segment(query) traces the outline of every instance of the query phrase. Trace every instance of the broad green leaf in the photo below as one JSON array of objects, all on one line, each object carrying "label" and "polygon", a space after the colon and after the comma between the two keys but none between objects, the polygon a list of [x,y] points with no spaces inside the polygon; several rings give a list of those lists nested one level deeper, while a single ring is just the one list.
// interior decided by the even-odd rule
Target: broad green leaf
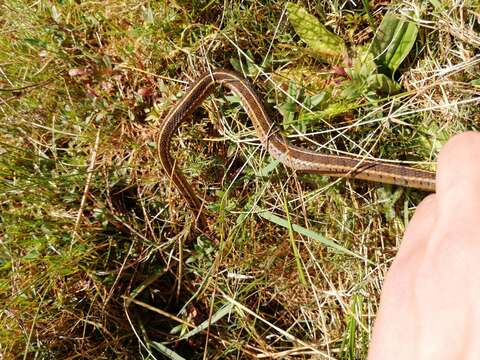
[{"label": "broad green leaf", "polygon": [[283,123],[284,129],[288,123],[292,122],[295,116],[296,110],[296,100],[298,96],[298,89],[296,84],[293,80],[289,84],[288,92],[288,96],[285,101],[276,107],[283,117]]},{"label": "broad green leaf", "polygon": [[368,77],[367,82],[368,89],[376,92],[381,94],[392,95],[396,94],[401,90],[401,86],[396,81],[392,80],[383,74],[374,74]]},{"label": "broad green leaf", "polygon": [[377,31],[372,43],[371,52],[374,56],[377,63],[382,67],[389,70],[393,74],[398,68],[411,50],[416,40],[418,32],[418,28],[415,23],[402,20],[396,15],[392,13],[387,13],[384,17]]},{"label": "broad green leaf", "polygon": [[360,46],[357,50],[358,55],[352,59],[353,61],[352,67],[346,69],[347,74],[349,75],[349,79],[342,82],[342,87],[341,98],[351,101],[365,95],[368,91],[368,86],[367,79],[371,76],[377,73],[377,66],[374,60],[374,55],[361,47]]},{"label": "broad green leaf", "polygon": [[350,78],[342,83],[342,87],[343,89],[341,94],[343,98],[353,100],[366,95],[372,91],[380,95],[392,95],[398,93],[402,87],[399,84],[385,75],[379,73],[372,52],[365,51],[365,49],[359,48],[357,49],[358,55],[353,60],[352,68],[345,69]]},{"label": "broad green leaf", "polygon": [[289,21],[292,25],[299,36],[310,48],[316,54],[322,59],[326,61],[333,62],[340,57],[341,57],[346,50],[345,44],[341,38],[331,32],[314,16],[308,13],[306,9],[294,3],[287,3],[288,17]]},{"label": "broad green leaf", "polygon": [[310,97],[309,96],[310,102],[310,109],[314,109],[321,104],[326,102],[326,101],[329,97],[330,94],[328,92],[324,91],[323,91],[319,93]]},{"label": "broad green leaf", "polygon": [[361,80],[365,81],[371,75],[378,72],[374,57],[370,52],[366,51],[362,48],[357,49],[358,55],[352,59],[352,67],[346,69],[347,74],[349,75],[351,79],[356,80]]}]

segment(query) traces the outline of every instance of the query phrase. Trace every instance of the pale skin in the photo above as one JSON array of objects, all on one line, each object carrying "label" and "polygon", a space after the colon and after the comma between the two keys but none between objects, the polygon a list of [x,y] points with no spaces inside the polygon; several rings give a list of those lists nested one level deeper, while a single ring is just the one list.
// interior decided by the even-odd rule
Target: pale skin
[{"label": "pale skin", "polygon": [[382,290],[380,305],[373,331],[368,360],[411,359],[434,360],[453,359],[480,359],[480,158],[480,133],[468,132],[453,137],[440,151],[437,169],[436,194],[430,195],[421,202],[408,226],[397,255],[388,272]]}]

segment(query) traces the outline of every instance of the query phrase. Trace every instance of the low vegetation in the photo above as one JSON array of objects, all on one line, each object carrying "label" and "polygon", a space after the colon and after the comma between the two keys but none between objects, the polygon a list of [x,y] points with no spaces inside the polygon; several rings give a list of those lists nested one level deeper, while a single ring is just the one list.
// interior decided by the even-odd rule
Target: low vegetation
[{"label": "low vegetation", "polygon": [[[0,300],[0,359],[103,359],[120,358],[171,359],[300,358],[365,359],[383,278],[401,241],[404,229],[417,205],[426,194],[416,190],[293,172],[276,163],[263,149],[237,98],[221,89],[204,103],[190,124],[183,126],[174,140],[175,156],[205,205],[210,229],[205,234],[193,230],[194,219],[181,196],[160,169],[156,139],[162,119],[199,73],[211,68],[223,67],[240,71],[252,81],[272,117],[294,143],[331,154],[360,154],[432,170],[441,145],[454,134],[478,128],[480,117],[480,7],[476,1],[311,1],[245,1],[185,0],[80,2],[72,0],[31,2],[12,0],[0,2]],[[400,26],[405,37],[393,51],[379,33],[383,18]]]}]

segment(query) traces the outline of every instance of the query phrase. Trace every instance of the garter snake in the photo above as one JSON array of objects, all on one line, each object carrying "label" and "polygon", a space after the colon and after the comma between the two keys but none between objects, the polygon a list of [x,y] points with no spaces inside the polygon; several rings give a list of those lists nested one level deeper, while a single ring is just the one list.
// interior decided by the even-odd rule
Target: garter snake
[{"label": "garter snake", "polygon": [[170,111],[161,126],[158,143],[158,155],[164,170],[186,200],[192,209],[197,212],[201,227],[205,226],[205,222],[201,213],[201,205],[195,193],[173,159],[170,152],[171,140],[173,135],[181,123],[187,120],[194,110],[199,107],[208,95],[212,93],[217,85],[222,85],[239,97],[246,112],[252,121],[258,138],[273,158],[277,159],[286,166],[297,171],[315,173],[332,176],[364,180],[416,188],[432,192],[435,191],[435,173],[406,166],[350,156],[329,155],[293,145],[280,133],[267,114],[260,100],[247,79],[235,72],[222,69],[218,69],[203,74],[188,88],[185,95]]}]

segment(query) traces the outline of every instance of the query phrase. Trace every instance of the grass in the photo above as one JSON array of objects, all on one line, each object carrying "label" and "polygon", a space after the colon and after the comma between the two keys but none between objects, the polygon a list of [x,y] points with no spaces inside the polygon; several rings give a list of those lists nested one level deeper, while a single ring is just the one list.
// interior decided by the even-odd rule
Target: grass
[{"label": "grass", "polygon": [[388,99],[357,98],[353,106],[336,109],[307,111],[291,98],[304,105],[334,82],[330,67],[313,56],[288,24],[284,1],[112,1],[101,2],[49,1],[28,2],[13,0],[0,3],[0,209],[0,354],[3,359],[204,358],[304,358],[365,359],[382,281],[414,209],[425,194],[418,191],[295,173],[277,164],[263,151],[236,97],[220,92],[195,114],[195,126],[184,125],[174,141],[179,161],[209,209],[209,233],[201,235],[192,231],[192,215],[186,210],[181,197],[161,172],[155,142],[159,125],[173,103],[181,97],[186,84],[208,67],[244,67],[271,114],[297,144],[327,144],[323,151],[369,155],[386,159],[410,161],[432,170],[440,147],[453,133],[479,128],[479,6],[474,2],[395,2],[387,6],[369,2],[305,1],[299,2],[351,46],[368,44],[387,9],[413,10],[420,28],[415,47],[398,71],[403,93]]}]

